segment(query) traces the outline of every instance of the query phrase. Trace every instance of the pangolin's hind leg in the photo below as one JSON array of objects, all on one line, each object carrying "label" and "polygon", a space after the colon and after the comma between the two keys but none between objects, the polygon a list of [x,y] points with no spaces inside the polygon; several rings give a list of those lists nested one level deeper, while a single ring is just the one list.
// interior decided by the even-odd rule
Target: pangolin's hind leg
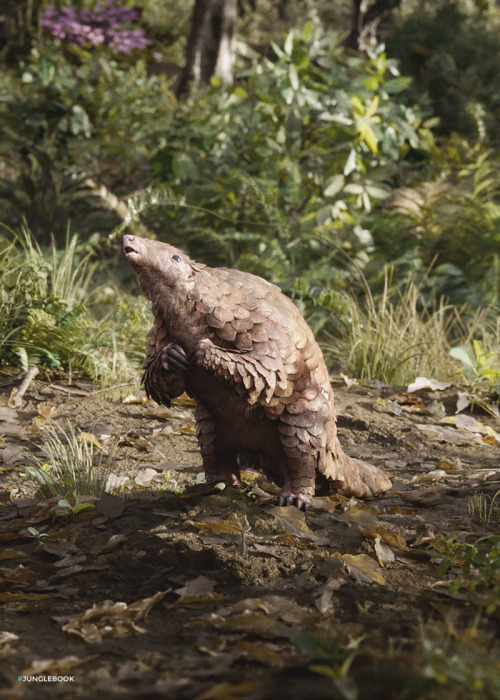
[{"label": "pangolin's hind leg", "polygon": [[302,452],[297,449],[285,449],[285,459],[282,466],[283,480],[282,489],[278,499],[278,505],[283,506],[294,505],[302,510],[306,510],[310,505],[315,493],[316,472],[317,458],[314,454]]},{"label": "pangolin's hind leg", "polygon": [[195,401],[195,407],[196,433],[202,457],[206,481],[211,482],[225,481],[236,486],[240,484],[240,473],[237,461],[237,454],[235,449],[223,449],[217,442],[215,423],[212,416],[206,407],[198,401]]}]

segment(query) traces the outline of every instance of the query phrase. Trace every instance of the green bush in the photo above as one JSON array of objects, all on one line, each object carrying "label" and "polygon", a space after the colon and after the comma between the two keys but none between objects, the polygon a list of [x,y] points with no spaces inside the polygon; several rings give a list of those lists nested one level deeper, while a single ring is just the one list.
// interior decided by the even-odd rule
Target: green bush
[{"label": "green bush", "polygon": [[[498,304],[500,289],[500,192],[499,184],[500,166],[499,154],[480,148],[470,149],[461,139],[450,139],[442,148],[434,150],[432,157],[432,172],[426,171],[427,177],[415,186],[400,188],[394,192],[386,208],[375,211],[368,223],[373,235],[374,251],[367,274],[375,273],[387,262],[393,262],[397,269],[396,276],[403,282],[410,273],[421,282],[424,305],[432,306],[442,297],[458,305],[466,301],[473,307],[483,304]],[[441,170],[440,177],[436,177],[438,166]]]},{"label": "green bush", "polygon": [[3,222],[15,229],[25,220],[39,241],[49,243],[52,230],[59,243],[63,242],[68,223],[77,224],[80,235],[87,235],[99,230],[109,231],[117,222],[116,214],[110,210],[104,199],[96,195],[102,185],[116,194],[130,193],[152,177],[148,156],[159,123],[164,124],[174,99],[163,76],[148,76],[146,60],[117,59],[103,49],[90,51],[74,46],[67,48],[53,40],[35,46],[28,57],[21,61],[17,70],[9,69],[0,72],[0,119],[3,127],[0,133],[0,201],[3,205]]},{"label": "green bush", "polygon": [[68,240],[64,250],[58,250],[53,242],[51,251],[43,252],[27,228],[17,235],[5,229],[5,236],[0,239],[0,366],[11,365],[25,370],[34,365],[44,369],[82,373],[105,383],[126,379],[135,381],[134,369],[142,362],[144,339],[149,320],[144,304],[128,302],[112,288],[96,288],[94,277],[95,264],[82,251],[75,236]]},{"label": "green bush", "polygon": [[220,85],[215,79],[211,89],[179,104],[169,125],[164,129],[153,163],[157,178],[197,208],[161,211],[162,223],[150,216],[149,225],[163,233],[165,216],[175,220],[169,240],[186,245],[195,256],[211,264],[232,264],[263,275],[290,290],[298,274],[329,289],[341,288],[352,281],[352,275],[346,273],[346,254],[361,268],[366,262],[372,239],[361,227],[362,216],[389,194],[385,183],[399,170],[401,160],[411,151],[427,147],[432,137],[418,112],[402,104],[400,94],[408,87],[408,79],[400,76],[394,63],[389,62],[382,50],[374,50],[367,56],[349,56],[339,45],[338,38],[310,20],[301,31],[289,32],[282,49],[274,44],[275,60],[264,59],[247,49],[234,86]]}]

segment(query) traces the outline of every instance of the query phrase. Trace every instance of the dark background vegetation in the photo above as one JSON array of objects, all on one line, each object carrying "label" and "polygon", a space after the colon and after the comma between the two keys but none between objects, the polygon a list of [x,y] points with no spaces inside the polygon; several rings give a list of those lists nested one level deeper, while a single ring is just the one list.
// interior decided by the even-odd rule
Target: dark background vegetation
[{"label": "dark background vegetation", "polygon": [[[86,342],[73,366],[100,375],[112,340],[119,347],[126,324],[147,322],[147,312],[132,299],[137,291],[131,272],[121,261],[118,232],[126,227],[184,247],[190,255],[211,265],[237,266],[275,281],[298,302],[316,332],[328,339],[332,358],[357,375],[375,377],[381,366],[366,368],[366,352],[356,356],[360,332],[372,323],[380,337],[388,337],[380,319],[409,306],[418,328],[407,342],[431,345],[421,326],[444,304],[442,346],[469,344],[475,336],[490,353],[498,346],[497,306],[500,274],[499,138],[500,66],[499,8],[486,0],[418,2],[412,0],[268,2],[264,0],[213,0],[191,4],[177,0],[139,0],[116,5],[112,2],[27,0],[3,3],[0,18],[0,121],[0,176],[3,339],[0,350],[3,363],[67,368],[84,328]],[[78,292],[54,290],[52,282],[72,236],[79,236],[64,263],[75,271],[86,256],[93,258],[93,276]],[[41,325],[65,330],[69,346],[50,354],[47,342],[35,335]],[[404,370],[378,376],[384,381],[407,379],[420,368],[396,354],[395,363]],[[431,363],[443,377],[453,369],[446,358]],[[104,318],[117,320],[114,338],[101,327]],[[38,245],[38,280],[33,280],[33,256]],[[399,326],[394,333],[398,346],[404,331]]]}]

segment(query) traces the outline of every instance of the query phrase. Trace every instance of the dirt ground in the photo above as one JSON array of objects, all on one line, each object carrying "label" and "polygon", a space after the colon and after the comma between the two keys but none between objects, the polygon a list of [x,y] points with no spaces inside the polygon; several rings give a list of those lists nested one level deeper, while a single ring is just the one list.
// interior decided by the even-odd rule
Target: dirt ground
[{"label": "dirt ground", "polygon": [[[340,437],[346,451],[384,469],[393,480],[393,490],[366,504],[336,496],[317,498],[308,513],[276,506],[276,488],[261,475],[246,472],[244,489],[203,483],[190,406],[178,402],[168,411],[140,398],[110,401],[85,384],[70,388],[33,382],[20,409],[7,406],[16,380],[5,376],[0,383],[0,632],[0,698],[168,698],[174,700],[373,698],[426,698],[425,692],[407,681],[424,663],[422,639],[436,628],[472,625],[475,611],[466,601],[451,599],[437,574],[428,543],[453,532],[462,539],[492,532],[469,517],[468,501],[477,492],[492,496],[499,488],[500,465],[498,443],[485,426],[495,424],[486,414],[460,427],[439,421],[455,414],[456,390],[421,392],[415,404],[402,387],[347,386],[340,379],[334,384]],[[99,452],[119,440],[110,469],[117,478],[129,477],[117,495],[107,495],[76,513],[36,497],[32,482],[23,477],[27,455],[37,455],[48,425],[68,419]],[[484,619],[478,625],[499,660],[495,623]]]}]

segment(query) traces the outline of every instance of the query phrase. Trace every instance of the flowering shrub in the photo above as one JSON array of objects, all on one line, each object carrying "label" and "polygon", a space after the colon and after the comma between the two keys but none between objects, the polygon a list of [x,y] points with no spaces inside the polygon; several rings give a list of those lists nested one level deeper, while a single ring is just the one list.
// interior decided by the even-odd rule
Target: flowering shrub
[{"label": "flowering shrub", "polygon": [[82,9],[72,6],[59,8],[55,5],[48,6],[41,15],[41,24],[46,31],[56,38],[81,45],[97,46],[102,45],[108,46],[116,53],[130,54],[134,49],[142,49],[149,45],[150,41],[146,38],[142,29],[132,29],[124,26],[128,23],[138,22],[140,12],[131,8],[116,6],[112,0],[101,2],[96,4],[93,9]]}]

